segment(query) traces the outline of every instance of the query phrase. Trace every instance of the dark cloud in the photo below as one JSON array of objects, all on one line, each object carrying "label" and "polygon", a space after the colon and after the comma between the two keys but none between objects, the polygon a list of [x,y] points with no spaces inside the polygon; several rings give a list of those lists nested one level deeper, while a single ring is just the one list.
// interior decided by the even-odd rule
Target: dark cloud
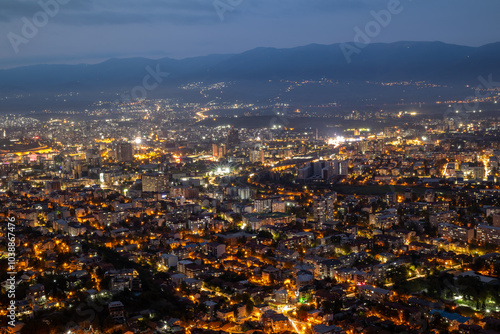
[{"label": "dark cloud", "polygon": [[[58,15],[54,18],[54,22],[62,22],[66,24],[98,24],[102,25],[113,24],[147,23],[166,20],[175,24],[216,23],[220,22],[215,14],[214,0],[71,0],[66,4],[60,6],[63,15]],[[234,6],[242,9],[234,15],[244,15],[271,16],[280,17],[299,14],[306,15],[327,11],[339,13],[348,10],[359,10],[367,8],[382,0],[372,0],[368,2],[361,0],[315,0],[311,1],[299,0],[242,0],[240,5]],[[40,2],[46,3],[58,0],[26,0],[22,1],[8,1],[2,5],[2,11],[0,15],[0,21],[11,21],[26,17],[30,18],[35,13],[41,10]],[[224,3],[231,4],[228,0],[220,0]]]},{"label": "dark cloud", "polygon": [[[66,4],[60,6],[60,12],[53,19],[54,22],[79,25],[84,24],[90,25],[97,24],[101,25],[114,24],[147,23],[166,20],[179,24],[197,23],[206,18],[210,18],[215,22],[213,13],[214,9],[211,1],[199,0],[189,0],[185,1],[177,0],[103,0],[71,0]],[[47,3],[58,0],[42,0],[38,1],[26,0],[24,1],[6,1],[5,5],[2,3],[2,11],[0,14],[0,21],[7,22],[11,22],[25,17],[30,18],[43,8],[39,2]]]},{"label": "dark cloud", "polygon": [[[52,2],[52,0],[14,0],[10,1],[2,1],[0,17],[0,21],[9,22],[17,20],[23,17],[31,18],[36,13],[44,9],[41,4],[48,4]],[[83,0],[69,0],[69,2],[61,6],[56,0],[58,7],[62,10],[86,11],[90,11],[93,7],[92,3],[94,0],[87,1]]]}]

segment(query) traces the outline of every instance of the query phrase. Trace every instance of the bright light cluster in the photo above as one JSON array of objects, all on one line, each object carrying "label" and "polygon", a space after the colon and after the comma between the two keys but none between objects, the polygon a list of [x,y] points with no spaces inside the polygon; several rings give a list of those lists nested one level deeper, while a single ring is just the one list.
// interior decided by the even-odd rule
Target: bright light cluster
[{"label": "bright light cluster", "polygon": [[346,141],[345,137],[341,136],[335,136],[337,137],[328,139],[328,145],[333,145],[331,146],[337,147],[346,142]]}]

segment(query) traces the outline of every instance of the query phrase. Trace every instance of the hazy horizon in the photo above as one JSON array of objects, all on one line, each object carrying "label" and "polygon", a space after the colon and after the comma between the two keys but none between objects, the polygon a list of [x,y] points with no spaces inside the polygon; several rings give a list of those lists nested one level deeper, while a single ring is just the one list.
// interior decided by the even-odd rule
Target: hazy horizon
[{"label": "hazy horizon", "polygon": [[[282,49],[293,49],[303,47],[310,45],[340,45],[347,42],[340,42],[336,43],[325,44],[317,43],[312,43],[281,48],[262,46],[258,46],[254,48],[235,53],[216,53],[202,54],[184,57],[154,56],[149,57],[143,55],[117,56],[92,60],[83,61],[67,62],[59,61],[61,62],[42,62],[22,65],[18,66],[0,67],[0,70],[13,69],[23,67],[42,65],[93,65],[103,63],[115,59],[127,59],[140,58],[152,60],[156,60],[168,58],[178,60],[180,60],[218,55],[234,55],[244,53],[252,50],[261,48]],[[390,42],[370,43],[375,45],[380,44],[411,43],[441,43],[451,45],[470,47],[482,47],[487,45],[500,43],[500,40],[498,41],[475,46],[462,44],[448,43],[441,41],[419,41],[401,40],[399,41]]]},{"label": "hazy horizon", "polygon": [[496,17],[500,5],[497,1],[485,0],[479,4],[464,0],[443,2],[401,0],[311,1],[312,2],[278,0],[271,3],[263,1],[192,1],[188,2],[175,0],[162,1],[150,0],[138,4],[128,0],[99,2],[75,0],[5,2],[3,12],[0,16],[0,28],[4,33],[4,38],[0,39],[0,68],[10,68],[41,63],[54,64],[97,63],[112,58],[129,58],[134,57],[157,58],[169,57],[176,59],[214,54],[234,54],[260,47],[288,48],[302,45],[346,43],[353,42],[356,27],[363,29],[371,22],[377,21],[374,15],[386,12],[392,6],[393,14],[387,18],[382,14],[378,20],[383,26],[370,37],[370,43],[388,43],[400,41],[441,41],[445,43],[472,46],[479,46],[496,42],[500,24]]}]

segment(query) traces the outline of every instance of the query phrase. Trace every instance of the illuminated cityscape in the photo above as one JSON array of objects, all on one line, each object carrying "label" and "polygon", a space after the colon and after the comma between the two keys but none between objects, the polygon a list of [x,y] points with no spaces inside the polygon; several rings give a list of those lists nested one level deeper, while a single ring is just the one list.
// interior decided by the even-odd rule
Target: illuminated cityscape
[{"label": "illuminated cityscape", "polygon": [[[452,117],[441,123],[424,113],[387,112],[371,122],[374,128],[336,128],[330,137],[331,130],[281,128],[276,126],[241,128],[229,125],[206,126],[195,109],[183,111],[178,120],[175,111],[165,119],[161,110],[171,108],[160,101],[145,101],[159,105],[159,111],[145,111],[138,107],[125,118],[75,121],[65,117],[43,122],[10,114],[1,164],[3,216],[16,217],[18,238],[17,289],[24,297],[15,300],[19,316],[30,324],[50,324],[60,329],[71,323],[70,331],[110,332],[127,329],[163,332],[183,330],[191,332],[210,330],[237,333],[251,328],[265,332],[332,333],[358,333],[360,326],[411,332],[431,327],[452,329],[495,326],[494,315],[498,313],[500,261],[500,211],[499,194],[500,119],[487,116],[456,122]],[[299,123],[310,115],[305,111],[287,118],[287,124]],[[91,321],[78,312],[78,306],[94,316]],[[392,119],[399,120],[392,126],[382,126]],[[337,116],[329,121],[343,124]],[[221,117],[221,123],[235,119]],[[354,117],[364,119],[363,112]]]},{"label": "illuminated cityscape", "polygon": [[270,333],[321,334],[500,334],[500,56],[498,3],[487,0],[480,6],[464,0],[444,0],[449,6],[410,1],[280,1],[146,1],[114,0],[98,1],[32,0],[4,4],[0,21],[6,37],[0,44],[0,334],[265,334]]}]

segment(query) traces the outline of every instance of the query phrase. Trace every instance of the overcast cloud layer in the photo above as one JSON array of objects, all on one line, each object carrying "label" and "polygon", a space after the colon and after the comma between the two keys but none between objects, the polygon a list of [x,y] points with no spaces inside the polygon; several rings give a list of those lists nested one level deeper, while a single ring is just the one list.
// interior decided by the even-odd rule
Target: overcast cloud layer
[{"label": "overcast cloud layer", "polygon": [[[215,0],[232,9],[226,11],[221,19],[214,6],[214,0],[58,0],[67,4],[60,5],[57,13],[28,38],[23,34],[23,18],[33,23],[33,16],[43,10],[38,1],[30,0],[3,0],[0,6],[0,68],[42,63],[94,63],[114,57],[129,57],[140,56],[153,58],[166,57],[180,58],[219,53],[237,53],[261,46],[276,47],[292,47],[314,43],[329,44],[352,41],[355,35],[354,27],[364,28],[373,18],[370,12],[386,9],[392,0]],[[500,0],[400,0],[402,12],[392,17],[391,22],[373,38],[371,42],[389,42],[405,40],[422,41],[441,41],[449,43],[477,46],[500,41]],[[15,35],[24,38],[17,46],[17,54],[9,38]],[[56,0],[40,0],[45,3]]]}]

